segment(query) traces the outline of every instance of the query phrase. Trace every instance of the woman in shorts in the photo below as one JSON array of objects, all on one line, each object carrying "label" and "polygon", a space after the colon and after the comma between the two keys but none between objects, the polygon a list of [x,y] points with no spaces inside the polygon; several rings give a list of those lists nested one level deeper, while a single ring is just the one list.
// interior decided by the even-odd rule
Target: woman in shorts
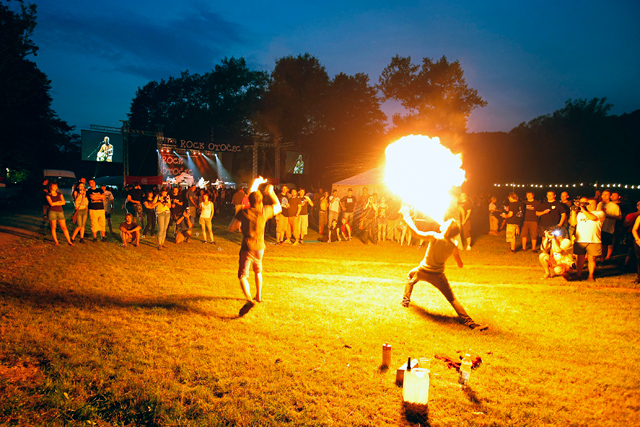
[{"label": "woman in shorts", "polygon": [[56,230],[57,226],[56,221],[58,222],[69,245],[74,246],[73,242],[71,240],[66,224],[63,209],[65,202],[63,195],[58,192],[58,185],[52,182],[49,186],[49,194],[45,197],[50,206],[48,216],[51,227],[52,236],[56,246],[59,245]]}]

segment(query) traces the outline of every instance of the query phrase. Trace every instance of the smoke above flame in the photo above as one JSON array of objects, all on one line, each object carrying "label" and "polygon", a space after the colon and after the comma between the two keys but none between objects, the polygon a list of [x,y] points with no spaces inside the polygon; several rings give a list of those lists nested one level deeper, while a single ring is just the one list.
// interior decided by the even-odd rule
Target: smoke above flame
[{"label": "smoke above flame", "polygon": [[455,155],[448,149],[441,144],[439,138],[420,135],[406,136],[391,144],[385,149],[386,159],[385,181],[389,189],[401,198],[404,203],[412,206],[436,221],[442,222],[453,197],[450,191],[464,182],[465,176],[460,155]]}]

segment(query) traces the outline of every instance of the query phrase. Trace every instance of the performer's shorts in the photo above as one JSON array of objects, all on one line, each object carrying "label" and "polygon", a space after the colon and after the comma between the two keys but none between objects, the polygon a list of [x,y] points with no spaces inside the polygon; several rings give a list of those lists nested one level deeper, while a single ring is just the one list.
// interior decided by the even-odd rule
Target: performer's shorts
[{"label": "performer's shorts", "polygon": [[239,256],[239,261],[238,278],[247,277],[252,264],[254,273],[262,273],[262,260],[264,252],[263,249],[254,251],[241,250]]}]

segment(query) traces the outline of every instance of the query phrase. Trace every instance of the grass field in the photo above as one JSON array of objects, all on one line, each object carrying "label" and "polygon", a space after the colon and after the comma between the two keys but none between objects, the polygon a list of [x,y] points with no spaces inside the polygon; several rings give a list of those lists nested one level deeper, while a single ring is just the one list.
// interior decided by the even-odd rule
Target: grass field
[{"label": "grass field", "polygon": [[[459,323],[452,308],[436,289],[425,283],[417,285],[410,308],[400,307],[405,274],[423,258],[424,250],[389,243],[366,247],[357,241],[328,244],[309,243],[296,247],[268,245],[265,257],[264,301],[242,317],[237,314],[244,303],[236,276],[239,235],[224,231],[229,219],[218,219],[215,230],[218,247],[202,244],[199,237],[187,244],[176,245],[169,241],[165,251],[156,251],[153,239],[146,239],[141,247],[120,248],[116,240],[72,246],[53,246],[50,235],[39,230],[39,217],[27,211],[0,212],[0,425],[197,426],[381,426],[390,425],[473,426],[640,426],[640,292],[632,285],[633,273],[622,273],[615,264],[598,267],[595,284],[557,279],[542,281],[536,255],[529,252],[511,254],[502,236],[479,236],[471,252],[463,252],[464,269],[449,264],[446,271],[458,298],[473,318],[491,327],[487,332],[472,332]],[[395,386],[395,371],[408,357],[432,357],[428,411],[417,415],[402,405],[402,388]],[[457,359],[465,351],[481,357],[483,363],[473,371],[467,389],[457,384],[458,373],[433,356],[437,354]],[[392,344],[392,369],[380,370],[383,343]]]}]

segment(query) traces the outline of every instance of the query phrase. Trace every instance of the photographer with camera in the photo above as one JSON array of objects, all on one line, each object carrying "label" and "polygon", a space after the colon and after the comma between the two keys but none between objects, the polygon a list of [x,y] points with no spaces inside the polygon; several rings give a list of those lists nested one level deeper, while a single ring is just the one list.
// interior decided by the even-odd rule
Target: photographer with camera
[{"label": "photographer with camera", "polygon": [[602,245],[601,234],[602,228],[605,218],[605,213],[596,209],[597,205],[595,199],[589,199],[582,197],[576,205],[577,209],[572,209],[569,223],[576,227],[576,235],[574,247],[574,252],[577,256],[577,275],[580,280],[582,277],[582,272],[586,255],[588,262],[588,268],[589,272],[588,281],[594,281],[594,275],[596,263],[596,257],[601,256],[602,252]]},{"label": "photographer with camera", "polygon": [[541,251],[538,259],[543,267],[545,273],[542,279],[545,279],[556,276],[562,276],[565,280],[569,279],[569,270],[574,266],[573,245],[571,241],[568,237],[567,231],[563,227],[558,227],[546,232],[540,247]]}]

